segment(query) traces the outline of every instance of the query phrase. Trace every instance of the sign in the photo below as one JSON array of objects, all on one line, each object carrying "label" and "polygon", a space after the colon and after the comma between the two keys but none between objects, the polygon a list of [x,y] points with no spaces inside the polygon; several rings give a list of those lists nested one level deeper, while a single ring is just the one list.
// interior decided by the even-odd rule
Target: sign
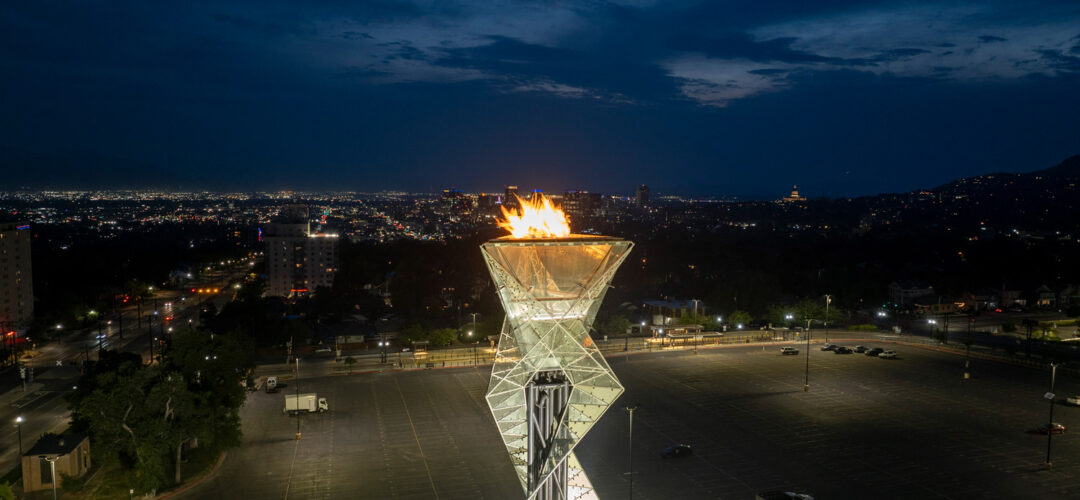
[{"label": "sign", "polygon": [[1055,396],[1055,394],[1051,392],[1047,392],[1044,396],[1045,398],[1049,400],[1053,400]]}]

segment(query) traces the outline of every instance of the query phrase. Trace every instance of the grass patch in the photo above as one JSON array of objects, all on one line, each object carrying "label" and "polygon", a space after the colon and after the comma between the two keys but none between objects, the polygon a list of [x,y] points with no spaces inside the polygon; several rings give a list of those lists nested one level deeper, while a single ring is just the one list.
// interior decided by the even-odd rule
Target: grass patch
[{"label": "grass patch", "polygon": [[[102,467],[94,466],[85,477],[85,485],[77,491],[65,492],[64,498],[78,500],[113,499],[128,498],[129,490],[126,474],[120,468],[118,464],[113,463]],[[209,472],[216,463],[220,453],[213,453],[205,448],[197,448],[189,451],[188,460],[182,467],[182,479],[184,484],[191,482]],[[158,491],[159,495],[176,488]]]}]

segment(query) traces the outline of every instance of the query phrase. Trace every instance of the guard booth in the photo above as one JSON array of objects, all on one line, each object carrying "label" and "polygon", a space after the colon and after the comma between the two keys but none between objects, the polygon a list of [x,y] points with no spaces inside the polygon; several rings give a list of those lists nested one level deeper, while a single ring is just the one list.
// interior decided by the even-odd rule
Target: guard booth
[{"label": "guard booth", "polygon": [[52,489],[54,480],[58,488],[63,474],[74,477],[82,477],[90,468],[89,437],[81,434],[45,434],[30,449],[24,452],[21,458],[23,483],[23,491],[28,492]]}]

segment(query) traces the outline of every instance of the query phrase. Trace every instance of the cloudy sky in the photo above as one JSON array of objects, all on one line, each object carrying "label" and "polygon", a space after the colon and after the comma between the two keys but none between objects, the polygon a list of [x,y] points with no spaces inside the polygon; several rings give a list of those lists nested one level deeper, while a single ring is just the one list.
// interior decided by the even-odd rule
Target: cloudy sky
[{"label": "cloudy sky", "polygon": [[452,186],[468,190],[494,190],[507,183],[553,191],[573,188],[626,193],[643,182],[662,192],[776,197],[796,183],[809,195],[854,195],[928,187],[963,175],[1046,168],[1080,151],[1080,6],[1074,2],[857,2],[503,1],[329,1],[295,2],[218,0],[210,2],[16,2],[0,9],[0,149],[26,182],[42,179],[54,184],[98,181],[197,185],[208,188],[295,188],[436,190]]}]

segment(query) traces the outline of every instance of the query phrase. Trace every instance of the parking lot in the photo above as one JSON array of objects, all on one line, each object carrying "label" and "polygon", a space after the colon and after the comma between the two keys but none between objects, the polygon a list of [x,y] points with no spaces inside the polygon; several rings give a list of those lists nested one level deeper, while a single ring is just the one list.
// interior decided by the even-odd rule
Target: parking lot
[{"label": "parking lot", "polygon": [[[1080,438],[1080,408],[1056,405],[1054,419],[1072,430],[1053,438],[1053,471],[1045,470],[1047,436],[1028,432],[1047,421],[1049,372],[988,361],[972,361],[972,379],[963,379],[963,357],[919,348],[859,341],[896,350],[900,359],[885,359],[810,350],[810,392],[803,392],[805,345],[798,356],[782,356],[777,345],[618,356],[608,359],[628,391],[581,443],[576,452],[601,498],[627,497],[628,420],[622,404],[641,403],[634,419],[634,498],[752,498],[756,491],[775,489],[806,491],[820,498],[1063,498],[1080,496]],[[483,367],[330,377],[302,381],[301,390],[329,398],[330,413],[302,417],[303,440],[295,441],[296,419],[282,416],[283,394],[252,393],[243,411],[245,443],[231,452],[212,478],[181,496],[187,498],[519,498],[523,496],[484,402],[488,371]],[[691,444],[695,453],[688,458],[662,459],[655,452],[673,443]],[[1080,379],[1059,371],[1056,392],[1060,398],[1080,392]]]}]

